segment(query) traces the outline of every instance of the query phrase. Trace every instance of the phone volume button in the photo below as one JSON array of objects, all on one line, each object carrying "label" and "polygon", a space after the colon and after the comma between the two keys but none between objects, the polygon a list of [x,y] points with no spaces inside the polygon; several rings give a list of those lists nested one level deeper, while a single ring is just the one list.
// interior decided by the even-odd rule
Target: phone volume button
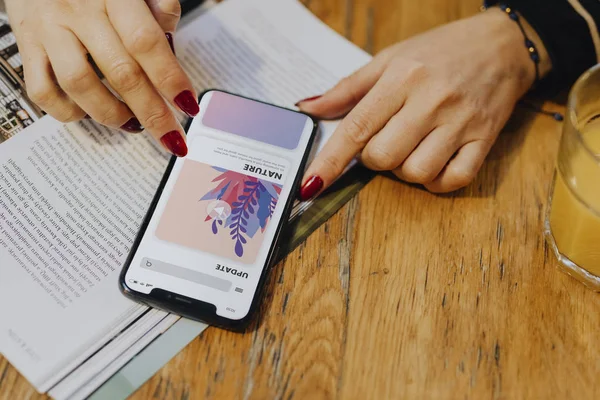
[{"label": "phone volume button", "polygon": [[273,257],[274,262],[271,263],[271,268],[273,268],[275,264],[279,261],[280,252],[281,250],[281,246],[279,245],[275,248],[274,252]]}]

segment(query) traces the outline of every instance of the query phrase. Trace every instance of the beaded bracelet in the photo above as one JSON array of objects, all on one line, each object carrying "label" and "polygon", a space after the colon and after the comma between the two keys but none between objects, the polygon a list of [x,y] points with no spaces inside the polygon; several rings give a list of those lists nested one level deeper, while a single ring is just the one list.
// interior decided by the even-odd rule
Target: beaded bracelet
[{"label": "beaded bracelet", "polygon": [[[534,63],[535,67],[535,79],[533,87],[537,86],[540,78],[539,69],[540,57],[537,49],[534,43],[529,39],[521,21],[519,16],[513,8],[508,5],[504,3],[499,3],[498,7],[507,14],[510,19],[516,22],[525,40],[524,43],[529,53],[531,59]],[[488,9],[493,5],[488,1],[484,1],[482,8],[484,10]]]},{"label": "beaded bracelet", "polygon": [[[533,86],[535,88],[539,82],[540,77],[539,70],[540,57],[537,49],[534,43],[528,37],[520,19],[518,14],[508,5],[504,3],[499,3],[498,7],[508,15],[510,19],[516,22],[525,39],[525,45],[535,66],[535,80]],[[563,115],[557,112],[547,111],[536,105],[521,99],[519,103],[523,107],[531,109],[536,112],[550,116],[557,121],[563,121]],[[483,0],[482,11],[486,10],[498,3],[498,0]]]}]

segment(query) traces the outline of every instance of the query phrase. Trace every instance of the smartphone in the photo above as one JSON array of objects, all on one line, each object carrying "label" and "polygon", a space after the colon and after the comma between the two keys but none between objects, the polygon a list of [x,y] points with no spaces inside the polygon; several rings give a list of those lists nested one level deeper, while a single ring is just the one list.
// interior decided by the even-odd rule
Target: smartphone
[{"label": "smartphone", "polygon": [[200,113],[192,121],[187,131],[188,155],[183,158],[173,158],[168,166],[120,276],[119,287],[126,296],[136,301],[190,318],[233,330],[245,330],[258,306],[267,274],[275,258],[282,229],[288,220],[317,128],[315,121],[305,114],[218,90],[209,90],[200,96]]}]

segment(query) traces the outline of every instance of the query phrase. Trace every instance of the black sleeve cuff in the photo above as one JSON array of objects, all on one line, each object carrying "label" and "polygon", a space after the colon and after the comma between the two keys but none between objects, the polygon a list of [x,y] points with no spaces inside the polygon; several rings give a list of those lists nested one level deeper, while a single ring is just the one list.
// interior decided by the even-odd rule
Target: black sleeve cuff
[{"label": "black sleeve cuff", "polygon": [[181,5],[181,10],[182,16],[186,14],[195,8],[201,5],[204,1],[205,0],[179,0]]},{"label": "black sleeve cuff", "polygon": [[[569,4],[568,0],[513,0],[507,3],[522,15],[537,33],[541,39],[552,61],[552,71],[538,84],[538,89],[546,93],[555,93],[571,86],[578,77],[586,70],[597,63],[597,56],[589,25],[581,15]],[[600,2],[596,1],[581,0],[580,2],[593,17],[596,21],[600,20]],[[487,1],[485,5],[496,5],[501,1]]]}]

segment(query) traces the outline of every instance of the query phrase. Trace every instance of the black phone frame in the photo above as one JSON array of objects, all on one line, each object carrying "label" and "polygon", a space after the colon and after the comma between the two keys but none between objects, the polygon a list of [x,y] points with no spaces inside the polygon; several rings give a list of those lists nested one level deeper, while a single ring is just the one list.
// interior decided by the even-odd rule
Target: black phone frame
[{"label": "black phone frame", "polygon": [[[138,232],[126,261],[119,276],[119,289],[122,294],[134,301],[188,318],[233,331],[244,331],[254,319],[256,312],[260,307],[260,301],[262,297],[269,272],[277,261],[277,255],[281,238],[281,233],[288,220],[293,207],[295,195],[298,191],[310,152],[317,132],[318,126],[313,117],[305,113],[226,91],[218,89],[208,89],[199,95],[198,102],[200,103],[205,94],[216,91],[240,97],[307,116],[313,122],[313,128],[306,146],[281,218],[277,226],[274,238],[270,248],[248,313],[240,319],[231,319],[216,314],[216,305],[161,289],[155,288],[149,294],[141,293],[130,288],[126,283],[125,277],[141,241],[144,235],[176,161],[177,157],[172,156]],[[187,122],[185,129],[186,136],[194,118],[190,118]]]}]

